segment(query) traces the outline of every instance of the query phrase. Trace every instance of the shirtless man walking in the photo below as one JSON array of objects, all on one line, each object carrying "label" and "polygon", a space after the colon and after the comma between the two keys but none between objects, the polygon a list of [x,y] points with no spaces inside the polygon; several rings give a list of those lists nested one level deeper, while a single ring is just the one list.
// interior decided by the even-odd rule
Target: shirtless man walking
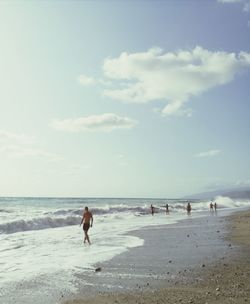
[{"label": "shirtless man walking", "polygon": [[89,228],[92,227],[93,223],[93,217],[91,212],[89,212],[88,207],[85,207],[85,208],[80,225],[81,226],[83,224],[84,238],[84,242],[85,244],[87,240],[89,244],[91,244],[89,239],[88,232]]}]

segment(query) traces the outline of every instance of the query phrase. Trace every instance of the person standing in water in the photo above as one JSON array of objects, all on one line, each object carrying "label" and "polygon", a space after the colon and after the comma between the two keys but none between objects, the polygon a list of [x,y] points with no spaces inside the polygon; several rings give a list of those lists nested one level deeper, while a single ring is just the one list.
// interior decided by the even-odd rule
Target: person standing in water
[{"label": "person standing in water", "polygon": [[87,240],[89,244],[91,244],[90,241],[88,234],[88,232],[89,228],[93,226],[93,218],[92,214],[88,209],[88,207],[85,207],[80,225],[80,228],[83,223],[84,238],[84,242],[85,244]]},{"label": "person standing in water", "polygon": [[169,214],[169,205],[167,203],[165,207],[166,207],[166,214]]},{"label": "person standing in water", "polygon": [[155,211],[155,207],[151,204],[150,210],[151,208],[151,214],[154,215]]},{"label": "person standing in water", "polygon": [[217,210],[217,203],[215,201],[214,206],[215,213]]},{"label": "person standing in water", "polygon": [[188,202],[186,209],[187,210],[187,214],[190,215],[191,213],[191,204]]},{"label": "person standing in water", "polygon": [[210,212],[212,212],[214,207],[213,203],[212,202],[211,200],[210,207]]}]

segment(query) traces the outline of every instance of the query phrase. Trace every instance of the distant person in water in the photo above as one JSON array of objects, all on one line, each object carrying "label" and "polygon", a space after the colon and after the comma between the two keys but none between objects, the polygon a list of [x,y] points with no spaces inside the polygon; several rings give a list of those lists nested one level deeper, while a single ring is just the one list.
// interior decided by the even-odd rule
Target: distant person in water
[{"label": "distant person in water", "polygon": [[150,208],[151,210],[151,214],[154,215],[155,211],[155,207],[151,204]]},{"label": "distant person in water", "polygon": [[165,207],[166,207],[166,214],[169,214],[169,205],[167,203]]},{"label": "distant person in water", "polygon": [[214,210],[217,211],[217,203],[215,201],[214,206]]},{"label": "distant person in water", "polygon": [[191,204],[188,202],[186,209],[187,210],[187,214],[190,215],[191,213]]},{"label": "distant person in water", "polygon": [[80,225],[80,227],[83,223],[84,238],[84,242],[85,244],[87,240],[89,244],[91,244],[89,239],[88,232],[89,228],[93,226],[93,218],[92,214],[88,209],[88,207],[85,207]]},{"label": "distant person in water", "polygon": [[212,202],[211,200],[210,207],[210,212],[212,212],[214,207],[213,203]]}]

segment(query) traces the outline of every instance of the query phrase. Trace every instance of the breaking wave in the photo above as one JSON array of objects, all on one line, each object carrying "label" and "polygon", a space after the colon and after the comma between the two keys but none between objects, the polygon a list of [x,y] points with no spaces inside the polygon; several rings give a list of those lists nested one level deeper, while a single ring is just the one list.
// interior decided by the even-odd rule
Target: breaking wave
[{"label": "breaking wave", "polygon": [[42,218],[38,218],[27,220],[20,220],[7,223],[3,224],[0,225],[0,233],[4,233],[8,234],[25,231],[38,230],[68,226],[79,224],[79,217],[78,217],[68,216],[70,217],[60,218],[54,218],[48,217]]}]

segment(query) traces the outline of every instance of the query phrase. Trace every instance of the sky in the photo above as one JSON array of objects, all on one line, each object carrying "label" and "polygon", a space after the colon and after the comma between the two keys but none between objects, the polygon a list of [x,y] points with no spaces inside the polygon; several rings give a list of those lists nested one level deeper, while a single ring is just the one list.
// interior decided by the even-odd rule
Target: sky
[{"label": "sky", "polygon": [[250,0],[228,0],[104,1],[0,1],[0,196],[113,197],[144,197],[175,198],[216,189],[250,185],[250,119]]}]

